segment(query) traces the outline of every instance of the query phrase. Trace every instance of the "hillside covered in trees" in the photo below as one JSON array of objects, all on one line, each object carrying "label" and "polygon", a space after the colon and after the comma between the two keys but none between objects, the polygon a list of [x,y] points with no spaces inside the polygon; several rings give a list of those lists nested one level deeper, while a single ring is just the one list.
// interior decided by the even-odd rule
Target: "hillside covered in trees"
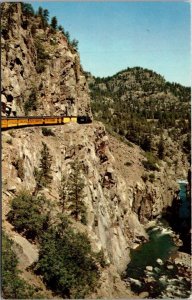
[{"label": "hillside covered in trees", "polygon": [[[115,132],[126,139],[140,146],[146,151],[154,150],[162,152],[163,145],[163,132],[174,141],[178,141],[178,135],[180,138],[180,145],[184,152],[190,154],[190,88],[176,83],[167,82],[162,76],[150,70],[139,67],[133,68],[128,68],[110,77],[102,78],[95,78],[88,75],[91,92],[92,108],[95,118],[105,123],[109,129]],[[160,158],[162,158],[162,153],[159,153]]]}]

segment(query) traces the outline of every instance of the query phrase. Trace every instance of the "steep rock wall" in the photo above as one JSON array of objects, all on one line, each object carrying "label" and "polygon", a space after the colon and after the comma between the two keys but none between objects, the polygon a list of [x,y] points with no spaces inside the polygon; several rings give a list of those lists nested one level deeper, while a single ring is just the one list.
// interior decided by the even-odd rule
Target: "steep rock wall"
[{"label": "steep rock wall", "polygon": [[3,188],[5,200],[4,216],[7,212],[11,196],[20,189],[25,188],[33,190],[35,185],[34,172],[34,168],[39,166],[40,152],[42,148],[42,142],[46,143],[50,150],[50,154],[53,156],[52,169],[53,180],[50,188],[43,190],[45,194],[54,201],[58,202],[58,189],[62,173],[68,175],[70,168],[70,163],[76,158],[83,163],[84,178],[86,183],[85,194],[85,202],[87,209],[87,229],[91,237],[94,241],[95,250],[104,249],[108,262],[113,263],[119,272],[123,271],[130,259],[129,254],[130,248],[134,247],[147,237],[142,225],[155,218],[162,213],[162,210],[171,204],[175,193],[178,189],[178,185],[172,175],[172,169],[167,169],[166,164],[162,164],[159,172],[155,172],[153,182],[148,181],[144,182],[142,178],[145,170],[142,164],[143,156],[141,149],[136,146],[129,146],[119,141],[115,138],[107,135],[104,126],[100,123],[94,123],[90,125],[69,124],[64,126],[53,127],[55,136],[44,137],[41,128],[35,128],[19,129],[13,132],[7,132],[3,134],[3,142],[4,146],[3,157]]},{"label": "steep rock wall", "polygon": [[[85,202],[87,209],[87,228],[96,250],[104,249],[108,262],[113,264],[120,273],[124,270],[129,260],[129,250],[133,245],[135,240],[139,241],[147,236],[135,213],[131,209],[131,195],[129,189],[129,185],[116,168],[117,163],[114,158],[109,149],[109,141],[104,128],[102,124],[84,125],[71,124],[66,126],[54,128],[55,137],[44,137],[41,132],[41,128],[33,129],[19,129],[12,139],[12,145],[6,143],[6,139],[9,140],[9,133],[5,133],[4,137],[6,146],[3,155],[3,161],[4,185],[4,197],[8,199],[3,203],[8,206],[10,196],[20,189],[25,188],[32,190],[35,185],[35,180],[33,175],[35,167],[39,166],[40,152],[43,140],[47,145],[53,158],[52,168],[53,180],[50,188],[44,191],[46,195],[54,201],[58,201],[58,188],[62,173],[68,174],[69,170],[69,163],[76,158],[83,162],[84,174],[84,178],[86,183],[85,194]],[[15,161],[20,161],[22,165],[19,169]],[[8,210],[4,208],[4,214]]]},{"label": "steep rock wall", "polygon": [[24,104],[32,97],[31,93],[35,94],[37,102],[28,113],[32,115],[58,115],[62,114],[73,115],[91,115],[89,94],[86,80],[80,63],[80,59],[77,51],[68,43],[67,39],[61,31],[57,31],[53,33],[49,27],[41,28],[39,17],[31,16],[27,18],[22,12],[20,4],[1,3],[2,29],[1,44],[2,50],[1,67],[3,80],[2,81],[2,87],[1,96],[2,102],[11,108],[11,113],[17,113],[17,115],[24,115]]}]

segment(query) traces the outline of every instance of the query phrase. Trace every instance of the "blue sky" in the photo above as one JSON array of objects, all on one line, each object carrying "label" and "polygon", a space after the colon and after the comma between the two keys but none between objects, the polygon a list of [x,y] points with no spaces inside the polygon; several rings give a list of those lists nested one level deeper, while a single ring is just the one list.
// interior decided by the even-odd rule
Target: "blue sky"
[{"label": "blue sky", "polygon": [[103,77],[112,75],[128,67],[140,66],[146,68],[151,69],[164,76],[166,80],[173,82],[177,82],[187,86],[190,86],[190,4],[186,2],[32,2],[35,11],[40,6],[49,10],[51,16],[56,16],[59,24],[63,26],[65,30],[69,31],[72,39],[75,38],[79,41],[79,51],[82,65],[85,71],[90,71],[93,75]]}]

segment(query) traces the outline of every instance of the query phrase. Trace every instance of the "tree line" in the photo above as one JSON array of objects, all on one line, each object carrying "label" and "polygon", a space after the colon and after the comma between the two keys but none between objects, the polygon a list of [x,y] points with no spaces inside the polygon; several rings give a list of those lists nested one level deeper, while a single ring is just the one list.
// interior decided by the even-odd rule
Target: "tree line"
[{"label": "tree line", "polygon": [[63,27],[64,26],[58,25],[58,21],[56,16],[53,16],[50,21],[50,24],[49,21],[49,11],[46,9],[44,9],[40,6],[37,11],[37,12],[34,11],[33,6],[29,3],[23,3],[22,1],[21,5],[23,14],[27,16],[34,16],[39,17],[41,21],[41,25],[43,29],[46,29],[46,27],[50,27],[52,33],[55,33],[56,31],[60,31],[64,34],[67,39],[68,43],[75,49],[78,50],[78,43],[79,43],[77,39],[71,39],[69,31],[65,31]]}]

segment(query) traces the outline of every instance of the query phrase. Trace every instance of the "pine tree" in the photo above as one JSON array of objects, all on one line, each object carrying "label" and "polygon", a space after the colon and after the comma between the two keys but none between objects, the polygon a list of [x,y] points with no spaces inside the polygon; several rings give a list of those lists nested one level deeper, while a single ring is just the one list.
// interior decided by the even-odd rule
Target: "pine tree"
[{"label": "pine tree", "polygon": [[79,162],[78,161],[74,161],[71,165],[72,169],[70,175],[69,174],[68,187],[68,198],[70,203],[69,208],[71,210],[71,214],[74,215],[76,221],[78,221],[81,214],[81,222],[86,223],[85,217],[86,209],[85,205],[83,201],[84,197],[85,196],[83,191],[85,186],[83,178],[81,176],[81,167]]},{"label": "pine tree", "polygon": [[74,38],[71,42],[72,47],[77,50],[78,50],[78,45],[79,41],[75,39]]},{"label": "pine tree", "polygon": [[41,155],[39,169],[37,168],[34,169],[34,176],[36,180],[36,185],[35,190],[33,194],[37,194],[43,187],[47,187],[51,182],[52,180],[51,169],[52,157],[49,152],[49,150],[47,146],[43,141],[42,143],[43,147],[41,151]]},{"label": "pine tree", "polygon": [[62,213],[63,213],[66,207],[67,198],[68,194],[67,181],[66,177],[63,175],[62,174],[61,181],[59,188],[59,204],[61,208]]},{"label": "pine tree", "polygon": [[34,10],[31,4],[29,3],[21,3],[22,12],[26,15],[28,16],[33,15],[34,15]]},{"label": "pine tree", "polygon": [[67,30],[65,33],[66,40],[67,38],[68,43],[70,43],[70,34]]},{"label": "pine tree", "polygon": [[39,16],[43,16],[43,9],[44,8],[40,7],[38,9],[37,15]]},{"label": "pine tree", "polygon": [[49,25],[53,28],[52,29],[56,30],[58,25],[58,22],[56,17],[54,16],[51,20],[51,24]]},{"label": "pine tree", "polygon": [[48,26],[49,16],[49,11],[46,9],[44,9],[42,13],[42,24],[44,29]]},{"label": "pine tree", "polygon": [[64,35],[65,33],[65,32],[64,28],[60,25],[58,26],[58,30],[60,30]]},{"label": "pine tree", "polygon": [[163,159],[164,157],[164,151],[165,149],[164,144],[163,137],[161,136],[158,146],[158,155],[159,159]]},{"label": "pine tree", "polygon": [[46,22],[48,23],[49,19],[49,11],[46,9],[44,9],[43,12],[43,16]]}]

